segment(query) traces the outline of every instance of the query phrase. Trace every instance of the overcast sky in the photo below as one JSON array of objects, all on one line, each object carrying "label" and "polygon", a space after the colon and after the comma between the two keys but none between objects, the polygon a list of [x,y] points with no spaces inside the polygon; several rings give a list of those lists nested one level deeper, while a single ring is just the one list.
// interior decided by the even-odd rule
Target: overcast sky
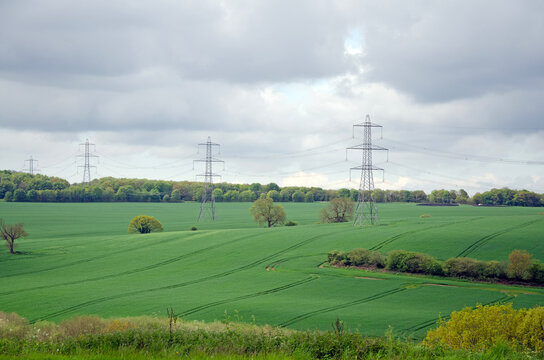
[{"label": "overcast sky", "polygon": [[214,168],[224,181],[237,183],[270,182],[286,185],[359,188],[359,174],[354,172],[350,181],[349,168],[360,165],[361,153],[349,152],[346,160],[345,148],[361,142],[359,131],[352,140],[352,125],[363,121],[366,114],[383,127],[383,137],[375,130],[374,142],[391,150],[373,154],[375,164],[386,171],[374,173],[376,187],[392,189],[465,189],[471,194],[499,186],[544,192],[544,1],[531,1],[215,1],[5,0],[0,1],[0,169],[22,170],[31,155],[42,173],[79,183],[82,179],[80,143],[87,139],[96,145],[97,160],[93,178],[106,176],[177,180],[191,180],[204,171],[203,164],[191,162],[206,154],[196,146],[210,137],[222,147],[217,157],[225,161]]}]

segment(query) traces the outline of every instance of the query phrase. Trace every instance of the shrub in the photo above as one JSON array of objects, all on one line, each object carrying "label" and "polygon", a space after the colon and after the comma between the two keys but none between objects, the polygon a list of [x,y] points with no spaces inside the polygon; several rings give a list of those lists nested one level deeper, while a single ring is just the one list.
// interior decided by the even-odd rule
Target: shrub
[{"label": "shrub", "polygon": [[486,278],[493,278],[497,279],[506,277],[506,264],[502,262],[494,261],[488,261],[484,263],[483,276]]},{"label": "shrub", "polygon": [[507,274],[509,278],[525,280],[529,280],[531,275],[529,270],[533,262],[532,257],[527,251],[521,250],[514,250],[509,256],[509,263],[507,269]]},{"label": "shrub", "polygon": [[329,252],[327,258],[328,262],[332,265],[336,265],[340,264],[344,265],[348,265],[351,263],[350,262],[346,253],[339,251],[334,250],[336,251]]},{"label": "shrub", "polygon": [[356,266],[369,265],[369,261],[371,253],[371,251],[366,249],[358,248],[356,249],[351,250],[353,251],[348,252],[347,256],[348,256],[352,265]]},{"label": "shrub", "polygon": [[544,351],[544,307],[536,307],[526,311],[525,315],[518,325],[516,334],[519,342],[525,347],[537,351]]},{"label": "shrub", "polygon": [[389,253],[387,259],[387,266],[390,270],[394,270],[403,272],[420,273],[439,275],[443,274],[442,264],[437,260],[430,256],[425,254],[400,250],[395,250],[390,252]]},{"label": "shrub", "polygon": [[474,259],[468,258],[452,258],[445,261],[445,271],[448,276],[456,277],[479,278],[479,271],[483,273],[484,269],[479,263],[479,261]]},{"label": "shrub", "polygon": [[297,222],[290,220],[286,222],[285,225],[286,226],[297,226],[298,224]]},{"label": "shrub", "polygon": [[193,226],[189,229],[192,231],[196,231],[197,229],[197,227],[195,226]]},{"label": "shrub", "polygon": [[517,311],[512,308],[512,304],[506,305],[479,305],[474,309],[467,307],[460,311],[451,313],[451,319],[447,321],[440,320],[438,328],[429,330],[423,342],[424,345],[433,347],[439,345],[444,345],[456,349],[482,350],[490,348],[498,342],[503,342],[512,343],[516,336],[516,326],[519,315]]},{"label": "shrub", "polygon": [[106,327],[106,321],[96,316],[78,316],[64,321],[59,324],[61,331],[65,336],[74,337],[91,334],[98,334],[102,332]]},{"label": "shrub", "polygon": [[544,264],[539,263],[537,262],[533,262],[533,263],[529,269],[530,274],[530,278],[531,280],[536,282],[543,283],[544,281]]},{"label": "shrub", "polygon": [[373,251],[375,252],[371,252],[369,259],[369,265],[373,265],[379,268],[384,268],[386,265],[387,260],[386,256],[380,253],[381,252]]},{"label": "shrub", "polygon": [[144,233],[159,232],[163,231],[162,224],[155,218],[151,216],[144,215],[140,215],[133,218],[130,223],[128,229],[128,233]]},{"label": "shrub", "polygon": [[518,310],[513,309],[511,304],[506,305],[478,305],[475,309],[466,308],[458,312],[453,312],[449,321],[440,320],[438,328],[429,330],[423,342],[425,346],[434,347],[444,345],[456,349],[482,350],[490,348],[499,344],[505,344],[517,348],[523,348],[527,350],[544,351],[544,307],[536,307],[528,310],[524,309]]}]

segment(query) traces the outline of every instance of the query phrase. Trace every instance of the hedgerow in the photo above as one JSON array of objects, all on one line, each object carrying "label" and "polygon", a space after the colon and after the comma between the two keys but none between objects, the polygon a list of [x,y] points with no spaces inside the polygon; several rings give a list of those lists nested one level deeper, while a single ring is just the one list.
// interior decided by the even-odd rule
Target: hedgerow
[{"label": "hedgerow", "polygon": [[526,251],[515,250],[510,254],[508,262],[486,261],[462,257],[458,258],[451,258],[445,261],[441,261],[427,254],[401,250],[393,250],[386,254],[366,249],[359,248],[346,252],[334,250],[327,254],[327,262],[334,266],[347,266],[384,268],[391,271],[423,274],[430,275],[482,280],[489,280],[508,279],[523,282],[544,283],[544,265],[535,260]]}]

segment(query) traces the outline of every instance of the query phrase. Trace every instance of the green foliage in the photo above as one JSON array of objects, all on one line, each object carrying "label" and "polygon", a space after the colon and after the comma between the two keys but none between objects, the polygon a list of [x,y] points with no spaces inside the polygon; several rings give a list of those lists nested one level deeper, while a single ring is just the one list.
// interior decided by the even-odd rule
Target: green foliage
[{"label": "green foliage", "polygon": [[128,229],[128,233],[138,233],[145,234],[153,232],[163,232],[162,224],[155,218],[151,216],[144,215],[140,215],[133,218],[130,223]]},{"label": "green foliage", "polygon": [[297,222],[290,220],[288,220],[285,224],[285,226],[297,226],[298,224]]},{"label": "green foliage", "polygon": [[507,270],[508,277],[521,280],[529,280],[532,276],[530,269],[533,262],[532,256],[528,252],[524,250],[519,250],[515,249],[509,256],[509,262]]},{"label": "green foliage", "polygon": [[443,273],[442,265],[435,259],[430,256],[425,254],[400,250],[395,250],[388,253],[387,260],[387,268],[391,270],[396,271],[415,273],[420,273],[432,275],[442,275]]},{"label": "green foliage", "polygon": [[196,231],[197,229],[197,227],[195,226],[193,226],[189,229],[192,231]]},{"label": "green foliage", "polygon": [[256,200],[250,209],[250,213],[254,216],[254,220],[261,225],[265,224],[268,228],[279,225],[284,224],[286,217],[285,213],[281,205],[275,205],[271,198],[261,198]]},{"label": "green foliage", "polygon": [[353,215],[354,205],[353,201],[348,197],[338,197],[340,198],[335,198],[330,201],[328,207],[324,208],[320,211],[320,219],[322,223],[335,223],[346,222],[350,220]]},{"label": "green foliage", "polygon": [[498,344],[504,343],[521,350],[529,350],[540,351],[544,350],[544,307],[538,307],[527,310],[514,310],[511,303],[506,305],[478,305],[475,309],[467,308],[451,314],[449,321],[440,320],[438,328],[429,330],[423,342],[425,346],[431,347],[444,346],[456,349],[480,350],[489,349]]}]

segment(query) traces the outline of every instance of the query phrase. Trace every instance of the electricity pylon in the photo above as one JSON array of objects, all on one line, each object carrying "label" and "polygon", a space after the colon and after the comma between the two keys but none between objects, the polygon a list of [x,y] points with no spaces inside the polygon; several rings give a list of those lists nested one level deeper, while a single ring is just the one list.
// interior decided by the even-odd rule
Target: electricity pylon
[{"label": "electricity pylon", "polygon": [[25,167],[27,162],[29,163],[29,164],[27,169],[24,169],[24,171],[28,171],[33,176],[35,171],[39,171],[40,170],[34,167],[34,162],[38,162],[39,161],[32,158],[34,157],[30,156],[31,157],[27,160],[25,160]]},{"label": "electricity pylon", "polygon": [[220,175],[214,174],[212,170],[212,164],[215,162],[220,162],[224,163],[224,161],[218,159],[213,156],[213,147],[217,147],[219,148],[220,144],[214,143],[211,142],[211,137],[207,137],[207,142],[198,144],[200,150],[200,146],[206,146],[206,155],[205,159],[193,160],[193,167],[195,162],[205,162],[205,173],[197,175],[197,177],[204,177],[204,186],[202,195],[202,199],[198,221],[205,219],[206,213],[208,212],[212,220],[215,220],[215,200],[213,192],[213,177],[220,177]]},{"label": "electricity pylon", "polygon": [[[85,184],[90,185],[91,183],[91,178],[90,169],[91,167],[96,168],[96,166],[90,164],[90,159],[93,158],[98,158],[98,156],[93,153],[90,152],[90,146],[96,147],[95,146],[95,144],[89,143],[88,139],[87,138],[85,143],[78,144],[81,146],[79,147],[84,146],[85,147],[84,154],[80,155],[76,155],[79,157],[84,157],[84,165],[80,165],[77,167],[82,167],[84,168],[82,184]],[[94,151],[96,151],[96,148],[94,148]]]},{"label": "electricity pylon", "polygon": [[374,224],[379,224],[379,217],[377,208],[374,200],[372,194],[374,187],[373,170],[379,170],[383,172],[385,169],[377,167],[372,164],[372,150],[384,150],[389,151],[386,148],[372,144],[372,128],[377,127],[382,128],[382,126],[371,122],[369,114],[363,123],[353,125],[353,135],[355,138],[355,127],[363,127],[363,143],[346,149],[346,154],[348,150],[363,150],[361,166],[350,168],[350,179],[352,170],[360,170],[361,172],[358,196],[358,200],[355,211],[353,225]]}]

